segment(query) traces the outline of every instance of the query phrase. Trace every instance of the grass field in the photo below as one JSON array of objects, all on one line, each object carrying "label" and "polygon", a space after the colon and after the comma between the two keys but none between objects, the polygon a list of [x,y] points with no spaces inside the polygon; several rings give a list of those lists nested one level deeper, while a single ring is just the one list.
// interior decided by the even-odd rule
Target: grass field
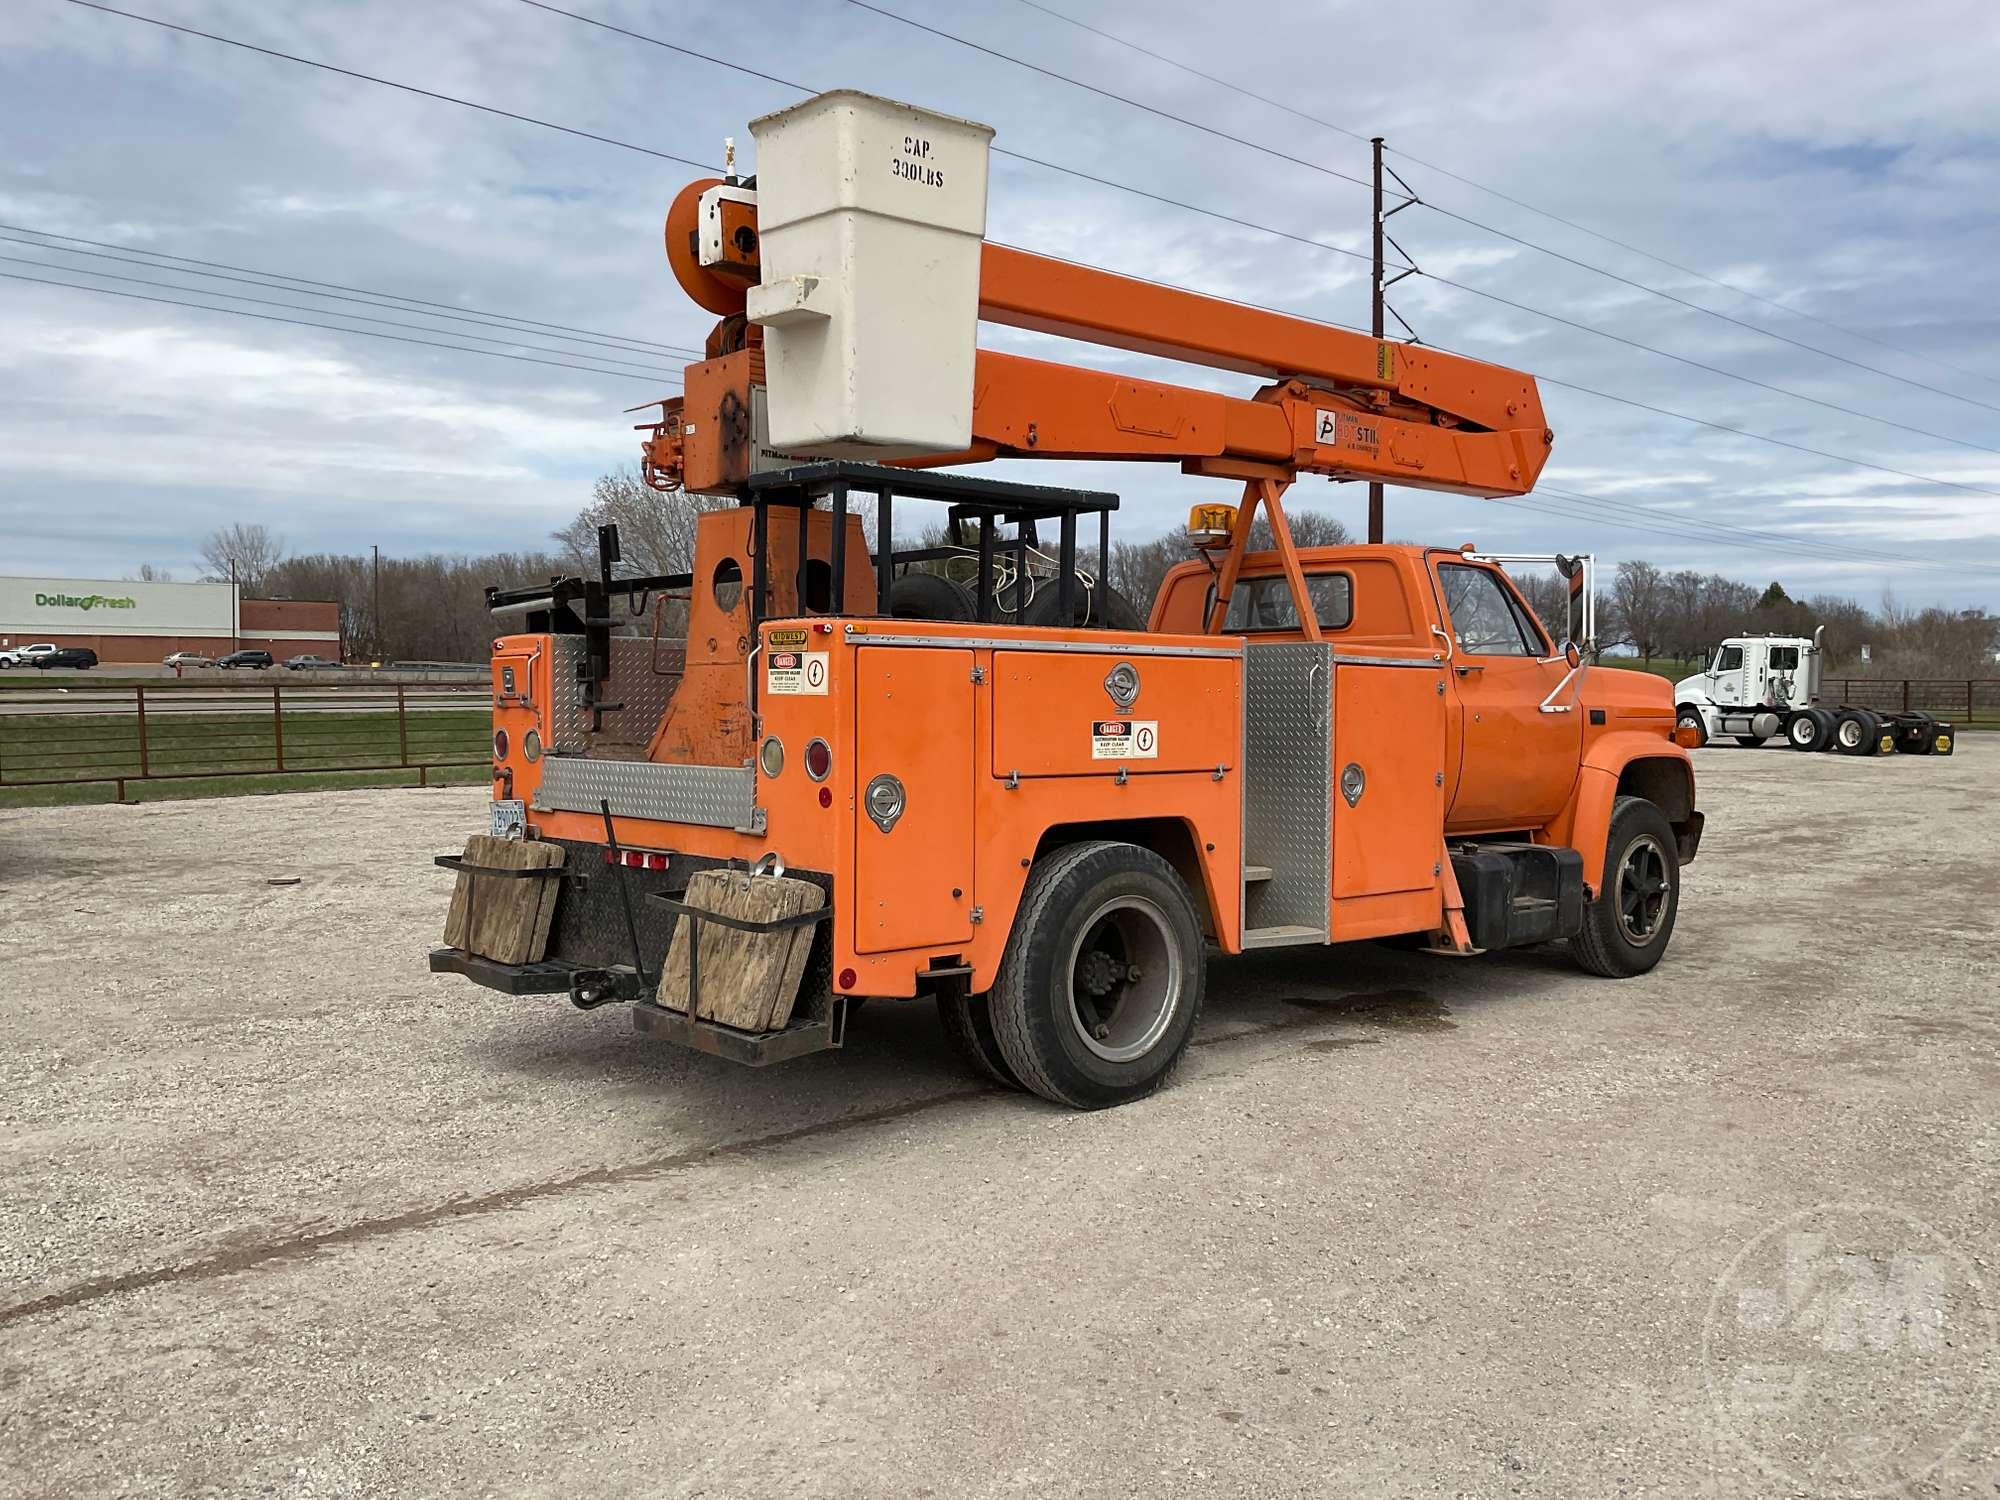
[{"label": "grass field", "polygon": [[210,795],[348,785],[394,785],[417,780],[413,766],[459,764],[473,782],[482,779],[488,755],[489,714],[483,707],[396,713],[314,709],[286,711],[281,722],[268,713],[154,714],[146,722],[143,748],[137,714],[35,714],[0,717],[0,806],[50,805],[113,800],[116,778],[126,777],[127,798]]}]

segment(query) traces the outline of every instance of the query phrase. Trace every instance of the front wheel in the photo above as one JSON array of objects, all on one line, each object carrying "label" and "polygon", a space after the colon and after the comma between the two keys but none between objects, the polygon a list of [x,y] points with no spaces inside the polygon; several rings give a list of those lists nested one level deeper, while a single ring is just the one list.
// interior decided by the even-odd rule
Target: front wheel
[{"label": "front wheel", "polygon": [[1677,728],[1693,728],[1697,733],[1696,747],[1706,746],[1709,738],[1704,719],[1699,710],[1691,706],[1683,706],[1678,710],[1677,721]]},{"label": "front wheel", "polygon": [[1636,797],[1617,797],[1608,835],[1604,874],[1597,898],[1587,906],[1582,929],[1572,941],[1572,955],[1584,970],[1605,977],[1632,977],[1652,970],[1663,956],[1676,920],[1679,890],[1679,870],[1676,835],[1661,810],[1652,802]]},{"label": "front wheel", "polygon": [[1187,889],[1166,861],[1151,851],[1131,844],[1095,841],[1064,847],[1040,859],[1031,872],[989,1001],[993,1031],[1001,1053],[1021,1084],[1053,1102],[1081,1109],[1103,1108],[1140,1098],[1159,1088],[1184,1053],[1199,1017],[1205,982],[1200,921]]},{"label": "front wheel", "polygon": [[1738,735],[1733,737],[1738,745],[1748,748],[1760,748],[1764,743],[1764,739],[1758,736],[1750,735]]}]

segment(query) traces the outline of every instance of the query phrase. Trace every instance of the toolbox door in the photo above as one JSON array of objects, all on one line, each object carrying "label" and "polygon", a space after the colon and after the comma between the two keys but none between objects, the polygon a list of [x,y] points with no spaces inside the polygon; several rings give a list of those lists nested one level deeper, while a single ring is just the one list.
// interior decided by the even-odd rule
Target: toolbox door
[{"label": "toolbox door", "polygon": [[[974,661],[971,650],[868,646],[858,650],[855,677],[856,763],[853,768],[855,872],[854,947],[857,953],[877,953],[970,940],[973,905]],[[871,804],[869,789],[880,778],[892,778],[901,795],[901,808],[890,815],[882,803]]]},{"label": "toolbox door", "polygon": [[1435,889],[1441,857],[1447,698],[1440,691],[1443,679],[1440,667],[1428,662],[1407,667],[1339,664],[1335,667],[1333,783],[1333,895],[1336,900]]}]

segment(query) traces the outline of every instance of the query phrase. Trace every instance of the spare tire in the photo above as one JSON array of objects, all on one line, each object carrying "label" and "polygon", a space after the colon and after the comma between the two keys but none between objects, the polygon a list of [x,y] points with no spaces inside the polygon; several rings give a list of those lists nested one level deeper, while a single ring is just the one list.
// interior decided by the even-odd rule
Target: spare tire
[{"label": "spare tire", "polygon": [[1039,580],[1034,600],[1029,605],[1022,623],[1032,626],[1064,626],[1139,631],[1145,629],[1145,623],[1129,600],[1108,585],[1087,586],[1080,578],[1073,583],[1069,618],[1065,620],[1060,602],[1058,585],[1055,580]]},{"label": "spare tire", "polygon": [[892,618],[944,621],[973,621],[977,613],[975,598],[969,590],[949,578],[929,573],[909,572],[896,579],[890,588],[889,611]]}]

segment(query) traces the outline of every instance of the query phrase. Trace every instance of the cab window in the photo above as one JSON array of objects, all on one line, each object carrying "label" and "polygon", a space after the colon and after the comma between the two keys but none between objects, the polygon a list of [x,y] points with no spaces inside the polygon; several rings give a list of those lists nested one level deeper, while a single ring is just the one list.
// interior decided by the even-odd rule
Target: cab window
[{"label": "cab window", "polygon": [[1739,646],[1724,646],[1718,653],[1713,670],[1718,673],[1733,673],[1741,670],[1743,665],[1743,649]]},{"label": "cab window", "polygon": [[1437,572],[1457,648],[1465,654],[1526,657],[1538,655],[1538,643],[1531,635],[1496,575],[1485,569],[1459,564],[1442,564]]},{"label": "cab window", "polygon": [[[1300,626],[1286,577],[1277,576],[1238,580],[1225,617],[1224,630],[1232,633],[1295,630]],[[1345,572],[1307,576],[1306,590],[1320,628],[1327,630],[1345,629],[1352,621],[1352,580]]]},{"label": "cab window", "polygon": [[1772,671],[1789,672],[1797,671],[1799,664],[1799,649],[1795,647],[1780,647],[1774,646],[1769,649],[1769,666]]}]

